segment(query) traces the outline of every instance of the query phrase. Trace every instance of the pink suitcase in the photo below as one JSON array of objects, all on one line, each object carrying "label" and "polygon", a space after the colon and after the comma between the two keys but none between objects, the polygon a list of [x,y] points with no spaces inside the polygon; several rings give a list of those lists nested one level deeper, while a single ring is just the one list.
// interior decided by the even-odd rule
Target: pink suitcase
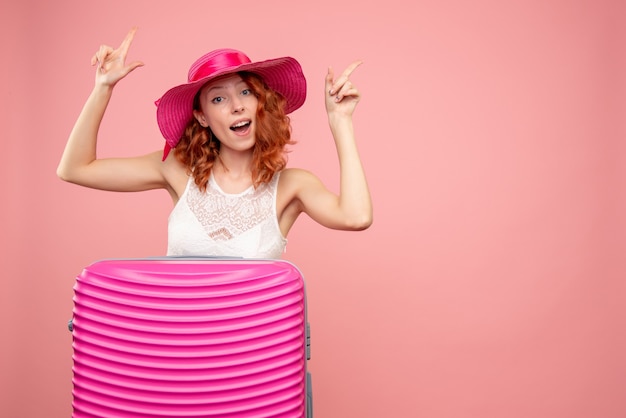
[{"label": "pink suitcase", "polygon": [[133,418],[154,417],[312,417],[311,381],[307,368],[310,351],[309,327],[307,321],[305,288],[302,276],[295,266],[283,260],[179,258],[103,260],[86,267],[76,280],[73,316],[70,326],[73,336],[73,417]]}]

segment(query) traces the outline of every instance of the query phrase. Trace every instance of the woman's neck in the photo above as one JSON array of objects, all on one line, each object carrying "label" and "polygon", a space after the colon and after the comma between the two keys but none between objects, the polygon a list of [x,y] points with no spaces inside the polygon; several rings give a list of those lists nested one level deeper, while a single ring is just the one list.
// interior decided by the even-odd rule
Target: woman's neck
[{"label": "woman's neck", "polygon": [[252,185],[251,163],[246,163],[240,159],[224,161],[220,156],[213,166],[212,171],[214,179],[222,190],[227,193],[239,193],[244,191]]},{"label": "woman's neck", "polygon": [[213,169],[222,176],[226,176],[234,179],[251,178],[252,168],[252,151],[248,152],[235,152],[223,150],[226,152],[220,152],[219,156],[215,162]]}]

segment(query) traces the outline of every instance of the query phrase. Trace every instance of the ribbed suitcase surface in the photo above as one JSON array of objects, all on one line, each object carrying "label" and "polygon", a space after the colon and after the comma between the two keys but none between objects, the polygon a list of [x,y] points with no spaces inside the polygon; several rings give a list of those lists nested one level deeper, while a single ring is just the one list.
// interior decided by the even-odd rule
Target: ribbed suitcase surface
[{"label": "ribbed suitcase surface", "polygon": [[112,260],[99,261],[85,268],[76,280],[73,317],[73,417],[135,417],[304,417],[312,414],[306,410],[310,382],[307,376],[308,343],[305,292],[303,278],[295,266],[282,260],[208,259],[175,259]]}]

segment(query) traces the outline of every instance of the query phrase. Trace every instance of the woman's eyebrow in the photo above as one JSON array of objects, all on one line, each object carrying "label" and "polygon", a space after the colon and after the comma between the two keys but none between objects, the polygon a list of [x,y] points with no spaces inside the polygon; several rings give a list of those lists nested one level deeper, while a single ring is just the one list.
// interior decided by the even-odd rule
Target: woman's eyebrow
[{"label": "woman's eyebrow", "polygon": [[[226,86],[221,84],[217,84],[210,87],[206,90],[206,93],[216,89],[225,89],[226,87]],[[242,84],[248,86],[248,84],[246,81],[242,80],[235,82],[236,87]]]},{"label": "woman's eyebrow", "polygon": [[222,85],[214,85],[207,89],[205,92],[208,93],[214,90],[218,89],[222,89],[226,88]]}]

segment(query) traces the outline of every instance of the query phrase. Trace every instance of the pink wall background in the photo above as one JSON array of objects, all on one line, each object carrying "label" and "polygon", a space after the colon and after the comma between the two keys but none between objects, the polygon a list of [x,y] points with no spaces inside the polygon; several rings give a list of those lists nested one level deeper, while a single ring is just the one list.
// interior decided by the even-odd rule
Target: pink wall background
[{"label": "pink wall background", "polygon": [[68,417],[71,410],[71,336],[65,325],[71,315],[74,278],[84,266],[100,258],[162,255],[166,245],[166,219],[172,206],[166,193],[120,194],[92,191],[60,182],[54,172],[69,131],[94,81],[89,59],[101,43],[117,45],[132,25],[140,27],[129,57],[146,63],[118,86],[101,131],[101,156],[133,155],[162,147],[152,102],[168,88],[183,81],[190,62],[211,48],[232,47],[246,51],[254,60],[291,54],[301,62],[310,85],[308,102],[292,116],[297,144],[290,156],[290,164],[314,170],[330,187],[337,188],[337,164],[322,102],[323,77],[328,64],[340,69],[356,58],[366,61],[352,77],[364,96],[355,116],[358,140],[375,202],[375,223],[369,231],[354,233],[328,231],[303,218],[291,232],[286,258],[297,264],[307,277],[312,328],[315,413],[319,417],[515,418],[519,417],[616,418],[626,416],[626,261],[626,147],[625,8],[620,1],[461,0],[360,2],[241,1],[230,4],[202,1],[166,2],[115,0],[104,2],[30,0],[1,5],[2,139],[2,264],[0,372],[0,415],[8,418]]}]

